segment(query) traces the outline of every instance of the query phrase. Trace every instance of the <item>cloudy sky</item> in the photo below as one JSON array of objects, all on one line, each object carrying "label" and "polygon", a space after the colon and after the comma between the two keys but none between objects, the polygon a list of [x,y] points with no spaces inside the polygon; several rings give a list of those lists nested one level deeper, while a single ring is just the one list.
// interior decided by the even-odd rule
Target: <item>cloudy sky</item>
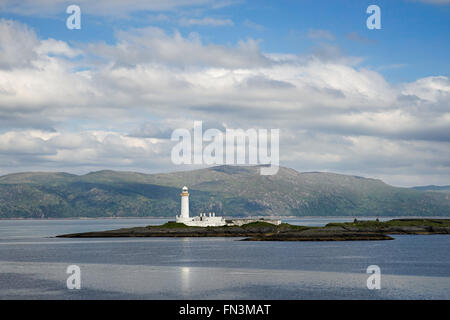
[{"label": "cloudy sky", "polygon": [[[450,0],[329,1],[200,0],[78,0],[82,13],[80,30],[66,29],[67,7],[73,2],[61,0],[0,0],[0,174],[24,171],[63,171],[77,173],[106,169],[148,172],[158,172],[185,169],[171,164],[170,153],[174,143],[169,140],[175,128],[192,128],[194,120],[202,120],[205,128],[280,128],[280,164],[302,171],[327,171],[378,178],[397,186],[450,185],[450,41]],[[381,9],[381,30],[370,30],[366,28],[367,6],[377,4]]]}]

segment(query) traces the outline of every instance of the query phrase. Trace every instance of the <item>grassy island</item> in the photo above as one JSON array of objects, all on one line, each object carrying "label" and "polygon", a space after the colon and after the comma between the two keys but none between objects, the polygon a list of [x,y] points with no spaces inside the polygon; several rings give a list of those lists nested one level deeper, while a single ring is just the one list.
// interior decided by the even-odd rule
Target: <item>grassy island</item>
[{"label": "grassy island", "polygon": [[115,230],[69,234],[57,236],[65,238],[95,238],[118,237],[236,237],[246,241],[336,241],[359,240],[393,240],[390,234],[450,234],[450,219],[395,219],[383,222],[377,221],[359,221],[355,219],[355,222],[337,223],[330,223],[323,227],[310,227],[287,224],[274,225],[266,222],[258,222],[237,226],[207,227],[192,227],[179,223],[171,222],[158,226],[153,226],[125,228]]}]

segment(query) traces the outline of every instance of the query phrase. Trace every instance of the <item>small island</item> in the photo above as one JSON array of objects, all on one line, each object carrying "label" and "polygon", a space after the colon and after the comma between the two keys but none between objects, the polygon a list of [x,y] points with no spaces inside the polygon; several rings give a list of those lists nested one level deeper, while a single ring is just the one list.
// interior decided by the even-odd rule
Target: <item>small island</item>
[{"label": "small island", "polygon": [[171,222],[158,226],[153,226],[125,228],[115,230],[68,234],[56,236],[62,238],[100,238],[123,237],[236,237],[243,241],[346,241],[369,240],[394,240],[390,235],[399,234],[427,235],[432,234],[450,234],[450,219],[395,219],[383,222],[377,221],[360,221],[356,219],[352,222],[340,223],[330,223],[323,227],[311,227],[294,225],[283,223],[276,225],[266,222],[259,221],[237,226],[199,227],[188,226],[182,223]]}]

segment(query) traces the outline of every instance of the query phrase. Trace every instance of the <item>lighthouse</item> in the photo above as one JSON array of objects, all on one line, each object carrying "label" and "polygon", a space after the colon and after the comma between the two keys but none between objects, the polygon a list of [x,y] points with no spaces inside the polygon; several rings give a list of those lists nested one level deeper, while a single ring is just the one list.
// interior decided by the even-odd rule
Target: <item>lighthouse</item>
[{"label": "lighthouse", "polygon": [[224,217],[215,216],[215,212],[209,212],[209,216],[204,212],[202,212],[197,216],[190,217],[189,208],[189,197],[188,188],[184,186],[180,195],[181,197],[181,210],[180,215],[176,215],[176,222],[181,223],[187,226],[198,227],[216,227],[228,225],[234,225],[239,226],[250,223],[257,222],[261,221],[277,225],[281,224],[281,220],[259,219],[241,219],[225,220]]},{"label": "lighthouse", "polygon": [[210,212],[208,217],[205,213],[201,213],[197,216],[190,217],[189,208],[189,198],[188,187],[184,186],[180,195],[181,197],[181,211],[179,216],[176,216],[176,223],[182,223],[188,226],[203,227],[218,226],[222,226],[226,225],[226,220],[222,217],[216,217],[214,212]]},{"label": "lighthouse", "polygon": [[181,198],[181,212],[180,219],[183,220],[189,220],[189,196],[188,189],[185,185],[182,189]]}]

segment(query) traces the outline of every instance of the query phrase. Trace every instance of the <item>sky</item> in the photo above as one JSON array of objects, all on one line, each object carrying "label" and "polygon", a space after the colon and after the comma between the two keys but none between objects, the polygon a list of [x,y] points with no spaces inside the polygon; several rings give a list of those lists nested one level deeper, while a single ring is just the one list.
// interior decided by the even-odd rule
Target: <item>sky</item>
[{"label": "sky", "polygon": [[[280,164],[302,172],[323,171],[377,178],[395,186],[450,185],[450,40],[450,0],[393,0],[381,1],[317,0],[277,1],[253,0],[130,0],[66,1],[62,0],[22,1],[0,0],[0,175],[25,171],[62,171],[80,174],[106,169],[144,172],[148,173],[192,169],[199,166],[177,166],[171,162],[171,133],[178,128],[192,128],[195,121],[203,121],[205,128],[280,129]],[[68,29],[66,8],[74,3],[81,8],[81,29]],[[381,29],[367,29],[368,5],[378,5],[381,12]]]}]

